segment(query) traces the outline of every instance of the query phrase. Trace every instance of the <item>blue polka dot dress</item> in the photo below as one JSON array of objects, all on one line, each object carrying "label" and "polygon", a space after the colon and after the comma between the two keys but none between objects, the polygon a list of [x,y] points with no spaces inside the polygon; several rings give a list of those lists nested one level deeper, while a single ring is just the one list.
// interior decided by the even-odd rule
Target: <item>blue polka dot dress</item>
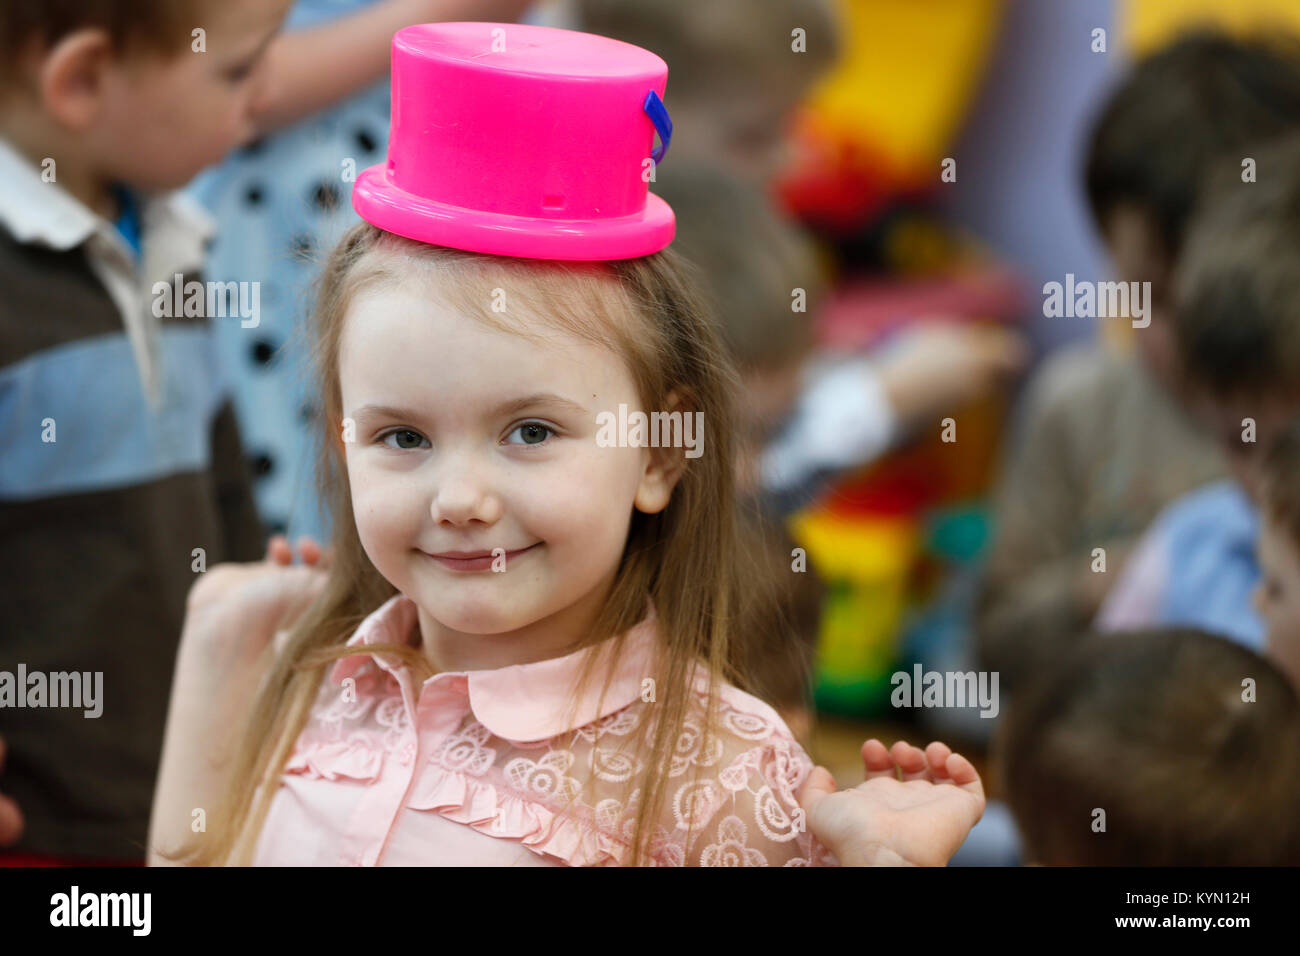
[{"label": "blue polka dot dress", "polygon": [[[247,145],[195,180],[189,190],[213,213],[219,225],[205,271],[207,280],[260,283],[260,316],[255,328],[239,317],[214,318],[221,360],[229,374],[259,510],[268,530],[327,539],[328,519],[318,504],[315,472],[321,402],[309,368],[310,333],[307,324],[321,264],[341,235],[360,220],[351,208],[351,189],[356,173],[386,157],[390,102],[387,78],[336,107]],[[290,14],[285,30],[307,28],[366,7],[366,0],[301,0]]]}]

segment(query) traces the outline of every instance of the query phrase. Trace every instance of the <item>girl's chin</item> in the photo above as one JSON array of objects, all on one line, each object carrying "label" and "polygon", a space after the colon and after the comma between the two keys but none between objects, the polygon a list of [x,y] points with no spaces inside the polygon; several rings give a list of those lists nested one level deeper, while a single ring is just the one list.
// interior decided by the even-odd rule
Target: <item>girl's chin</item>
[{"label": "girl's chin", "polygon": [[515,620],[494,608],[475,609],[469,608],[453,616],[453,620],[447,622],[448,625],[463,633],[481,634],[487,636],[506,633],[517,630],[528,622]]},{"label": "girl's chin", "polygon": [[498,594],[479,601],[466,601],[462,599],[453,601],[433,600],[425,604],[417,600],[431,618],[444,628],[461,633],[488,636],[503,634],[515,631],[527,626],[540,618],[541,614],[531,614],[502,607]]}]

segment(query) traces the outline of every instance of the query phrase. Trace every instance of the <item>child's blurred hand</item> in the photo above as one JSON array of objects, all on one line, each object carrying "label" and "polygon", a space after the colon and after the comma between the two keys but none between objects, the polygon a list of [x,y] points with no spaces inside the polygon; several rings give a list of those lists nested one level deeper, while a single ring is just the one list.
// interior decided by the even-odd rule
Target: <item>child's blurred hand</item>
[{"label": "child's blurred hand", "polygon": [[[24,828],[24,822],[22,814],[16,802],[0,792],[0,847],[9,846],[17,842]],[[3,737],[0,737],[0,769],[2,771],[6,754],[6,747]]]},{"label": "child's blurred hand", "polygon": [[935,323],[922,325],[902,332],[871,358],[901,430],[909,431],[958,412],[963,405],[1002,385],[1024,369],[1029,359],[1029,351],[1022,337],[1006,329]]},{"label": "child's blurred hand", "polygon": [[979,775],[970,762],[940,742],[933,742],[923,751],[899,740],[890,751],[874,738],[863,742],[864,782],[851,790],[836,792],[836,783],[827,769],[815,766],[798,794],[812,832],[845,866],[880,866],[884,865],[945,866],[985,811],[985,795]]}]

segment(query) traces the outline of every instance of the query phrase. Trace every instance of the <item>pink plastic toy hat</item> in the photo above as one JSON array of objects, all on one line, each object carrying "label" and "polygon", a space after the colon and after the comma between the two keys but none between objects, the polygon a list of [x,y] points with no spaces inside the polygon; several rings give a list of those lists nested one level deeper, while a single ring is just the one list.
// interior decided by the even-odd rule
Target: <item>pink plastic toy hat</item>
[{"label": "pink plastic toy hat", "polygon": [[[362,171],[355,184],[352,204],[361,217],[379,228],[417,241],[503,256],[571,260],[610,260],[646,256],[668,246],[676,231],[672,208],[648,190],[648,168],[662,158],[671,138],[672,125],[662,101],[668,70],[662,58],[637,46],[587,33],[521,24],[454,22],[411,26],[395,33],[392,51],[392,113],[388,162]],[[663,145],[651,152],[656,130]]]}]

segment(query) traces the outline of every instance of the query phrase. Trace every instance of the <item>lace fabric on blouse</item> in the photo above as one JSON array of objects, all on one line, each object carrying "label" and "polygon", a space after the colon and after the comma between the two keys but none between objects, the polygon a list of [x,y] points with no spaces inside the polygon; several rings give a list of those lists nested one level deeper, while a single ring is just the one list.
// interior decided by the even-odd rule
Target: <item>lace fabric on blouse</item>
[{"label": "lace fabric on blouse", "polygon": [[[569,865],[620,865],[629,860],[645,760],[632,748],[645,720],[653,720],[656,702],[641,699],[642,679],[653,646],[654,611],[628,634],[628,646],[601,707],[595,706],[604,673],[597,671],[573,726],[555,716],[573,701],[568,693],[582,654],[504,669],[434,675],[421,688],[399,661],[376,653],[341,660],[323,682],[311,715],[285,767],[285,775],[373,785],[400,767],[401,812],[431,813]],[[698,673],[691,691],[686,722],[668,758],[668,785],[660,818],[653,826],[646,864],[668,866],[835,865],[835,859],[810,834],[795,795],[813,764],[772,707],[723,682],[713,739],[703,738],[707,680]],[[362,624],[351,643],[407,639],[415,606],[398,594]]]}]

